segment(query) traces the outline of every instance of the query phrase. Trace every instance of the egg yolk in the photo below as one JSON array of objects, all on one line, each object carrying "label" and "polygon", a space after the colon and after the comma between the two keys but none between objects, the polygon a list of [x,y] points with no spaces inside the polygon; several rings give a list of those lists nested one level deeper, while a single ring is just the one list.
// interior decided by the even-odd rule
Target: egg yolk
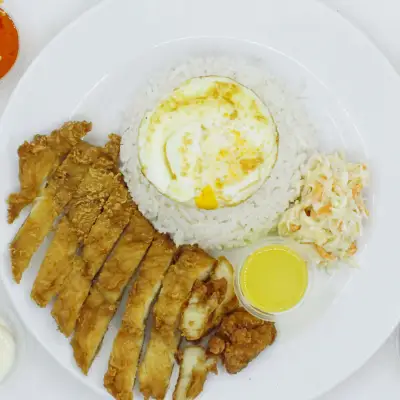
[{"label": "egg yolk", "polygon": [[295,252],[286,246],[278,245],[271,245],[260,249],[255,252],[246,259],[240,274],[240,285],[244,296],[249,302],[253,306],[265,312],[275,313],[286,311],[292,308],[301,301],[304,295],[308,285],[308,272],[306,262]]},{"label": "egg yolk", "polygon": [[214,192],[212,187],[208,184],[207,186],[203,188],[200,194],[200,195],[195,198],[195,202],[197,207],[202,209],[211,210],[218,208],[218,203]]}]

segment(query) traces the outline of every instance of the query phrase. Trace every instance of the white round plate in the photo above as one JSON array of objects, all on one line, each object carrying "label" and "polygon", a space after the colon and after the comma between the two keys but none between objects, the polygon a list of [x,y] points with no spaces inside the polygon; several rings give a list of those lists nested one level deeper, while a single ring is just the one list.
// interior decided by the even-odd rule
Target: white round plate
[{"label": "white round plate", "polygon": [[[18,187],[17,146],[37,132],[45,133],[70,118],[84,118],[93,121],[95,134],[90,138],[100,143],[111,130],[119,130],[125,109],[136,85],[149,77],[154,69],[179,58],[207,54],[232,54],[240,58],[260,58],[292,89],[300,93],[317,127],[320,142],[326,150],[342,149],[352,158],[366,158],[373,172],[369,203],[372,211],[358,269],[342,268],[331,275],[319,273],[313,279],[314,293],[310,314],[280,326],[280,340],[236,377],[222,373],[208,380],[202,398],[262,398],[299,400],[314,398],[331,388],[361,366],[386,339],[400,319],[400,269],[397,264],[400,190],[397,184],[400,173],[399,141],[397,133],[400,98],[400,80],[389,63],[369,41],[342,18],[315,1],[233,0],[148,0],[144,1],[108,0],[87,13],[61,33],[42,53],[25,74],[11,98],[0,125],[2,182],[0,188],[3,200]],[[75,365],[69,344],[57,330],[48,310],[38,309],[30,299],[30,289],[40,262],[40,255],[35,257],[20,286],[12,282],[7,246],[26,214],[13,226],[6,225],[6,209],[1,207],[1,239],[4,255],[1,276],[21,318],[39,341],[63,366],[99,393],[104,393],[102,381],[119,316],[114,320],[101,351],[88,377],[84,377]]]}]

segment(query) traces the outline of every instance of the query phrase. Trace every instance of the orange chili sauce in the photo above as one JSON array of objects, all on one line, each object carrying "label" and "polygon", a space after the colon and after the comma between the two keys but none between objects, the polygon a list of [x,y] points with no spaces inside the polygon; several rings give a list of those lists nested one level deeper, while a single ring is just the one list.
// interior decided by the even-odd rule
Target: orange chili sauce
[{"label": "orange chili sauce", "polygon": [[0,8],[0,79],[5,76],[12,67],[16,61],[19,49],[19,39],[17,30],[12,20],[9,16],[4,10]]}]

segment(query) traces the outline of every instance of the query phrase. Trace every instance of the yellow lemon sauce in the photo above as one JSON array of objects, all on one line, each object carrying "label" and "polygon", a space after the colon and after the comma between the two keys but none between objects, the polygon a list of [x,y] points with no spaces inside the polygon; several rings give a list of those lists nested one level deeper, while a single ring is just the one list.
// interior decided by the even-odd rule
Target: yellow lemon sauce
[{"label": "yellow lemon sauce", "polygon": [[240,273],[240,284],[243,295],[252,306],[257,308],[262,311],[269,313],[276,313],[286,311],[297,305],[303,297],[306,291],[308,284],[308,272],[307,265],[304,259],[291,249],[282,245],[269,245],[256,251],[246,259]]}]

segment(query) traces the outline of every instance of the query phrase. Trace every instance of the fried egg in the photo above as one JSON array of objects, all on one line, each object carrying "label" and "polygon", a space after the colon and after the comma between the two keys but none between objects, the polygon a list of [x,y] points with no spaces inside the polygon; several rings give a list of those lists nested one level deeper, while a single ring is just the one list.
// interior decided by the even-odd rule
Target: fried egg
[{"label": "fried egg", "polygon": [[271,174],[278,155],[278,135],[276,127],[267,107],[252,90],[231,79],[217,76],[204,76],[188,80],[160,102],[154,109],[146,114],[141,122],[138,137],[139,160],[142,172],[151,183],[162,193],[175,201],[208,210],[237,205],[252,196]]}]

